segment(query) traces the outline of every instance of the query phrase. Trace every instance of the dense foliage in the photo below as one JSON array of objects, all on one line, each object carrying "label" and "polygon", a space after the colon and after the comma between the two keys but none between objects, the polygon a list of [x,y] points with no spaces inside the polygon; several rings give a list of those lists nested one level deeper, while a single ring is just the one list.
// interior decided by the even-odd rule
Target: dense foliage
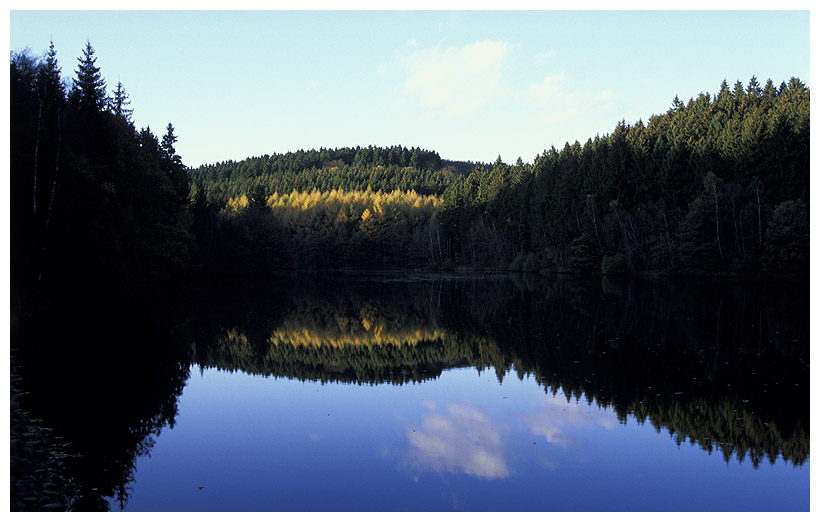
[{"label": "dense foliage", "polygon": [[11,55],[11,131],[10,135],[11,259],[13,289],[25,292],[40,281],[48,285],[78,282],[88,286],[98,282],[131,290],[149,282],[162,282],[181,272],[188,261],[192,243],[187,214],[189,188],[186,171],[174,147],[176,136],[170,123],[160,141],[149,128],[137,130],[132,122],[128,97],[121,83],[110,96],[97,65],[93,47],[88,43],[78,61],[75,79],[70,85],[63,80],[53,44],[44,59],[34,59],[27,51]]},{"label": "dense foliage", "polygon": [[[433,152],[397,147],[302,151],[201,167],[190,171],[203,202],[222,214],[223,227],[238,197],[268,199],[271,194],[319,191],[406,191],[439,196],[444,200],[421,222],[414,223],[415,241],[405,234],[392,235],[408,228],[399,224],[380,236],[379,245],[364,246],[349,234],[348,251],[339,256],[338,237],[326,234],[327,226],[287,229],[278,218],[268,216],[282,240],[277,255],[262,266],[334,268],[356,266],[439,267],[617,273],[653,272],[706,274],[715,273],[806,272],[808,263],[809,89],[796,77],[776,88],[770,79],[762,88],[755,77],[744,87],[739,81],[731,89],[724,80],[717,95],[702,94],[685,104],[676,98],[667,112],[631,126],[621,121],[611,134],[545,151],[531,165],[519,160],[511,166],[498,159],[493,165],[459,164],[442,160]],[[394,259],[384,255],[397,244],[410,244],[415,255]],[[304,256],[296,244],[311,243],[315,256]],[[404,221],[407,216],[394,216],[394,221]],[[252,236],[243,243],[254,244]]]},{"label": "dense foliage", "polygon": [[474,164],[442,160],[437,152],[399,146],[383,148],[370,146],[352,148],[326,149],[291,152],[251,158],[241,161],[227,161],[212,165],[205,165],[189,170],[192,183],[201,186],[210,201],[223,203],[229,198],[261,191],[267,194],[314,190],[327,191],[335,189],[343,190],[404,191],[414,191],[426,195],[443,193],[450,184],[472,168]]},{"label": "dense foliage", "polygon": [[745,88],[738,82],[731,90],[724,80],[717,95],[703,94],[685,104],[676,98],[667,112],[634,125],[619,122],[612,134],[566,145],[560,151],[553,148],[536,157],[534,164],[509,166],[498,160],[490,172],[480,171],[447,189],[441,222],[453,243],[447,254],[458,264],[501,267],[512,259],[514,269],[537,269],[611,273],[655,270],[696,273],[744,273],[765,270],[794,272],[808,270],[809,89],[795,77],[776,88],[770,79],[762,89],[754,77]]},{"label": "dense foliage", "polygon": [[194,215],[194,230],[200,246],[198,266],[207,273],[266,273],[275,268],[326,269],[373,267],[390,268],[435,267],[443,264],[442,241],[436,216],[442,201],[440,195],[480,164],[442,160],[436,152],[398,146],[383,148],[370,146],[365,148],[322,149],[251,158],[238,162],[227,162],[190,169]]},{"label": "dense foliage", "polygon": [[53,45],[41,60],[23,52],[11,55],[11,131],[12,269],[14,285],[26,287],[37,281],[116,281],[126,288],[198,274],[259,274],[275,269],[396,268],[448,268],[625,273],[748,274],[766,272],[805,273],[808,265],[809,89],[796,77],[775,87],[774,82],[722,85],[716,95],[702,94],[685,104],[676,97],[669,111],[633,125],[620,122],[610,134],[544,151],[532,162],[477,164],[444,160],[434,151],[400,146],[309,150],[262,156],[187,169],[175,149],[176,137],[171,123],[160,140],[147,128],[136,130],[122,83],[108,94],[90,43],[86,45],[71,83],[63,81]]}]

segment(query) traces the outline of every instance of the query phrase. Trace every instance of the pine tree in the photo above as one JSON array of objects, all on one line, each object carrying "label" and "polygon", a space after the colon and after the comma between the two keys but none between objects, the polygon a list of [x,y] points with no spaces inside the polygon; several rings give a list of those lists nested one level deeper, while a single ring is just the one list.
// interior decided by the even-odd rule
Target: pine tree
[{"label": "pine tree", "polygon": [[95,51],[90,42],[87,41],[82,57],[78,59],[79,64],[76,73],[77,77],[72,90],[72,98],[77,104],[80,114],[87,117],[91,115],[95,115],[103,111],[106,105],[106,86],[99,69],[96,65]]},{"label": "pine tree", "polygon": [[131,104],[122,82],[117,82],[116,89],[108,103],[109,109],[115,116],[122,118],[127,122],[131,124],[131,116],[133,113],[133,109],[126,108]]},{"label": "pine tree", "polygon": [[174,133],[175,129],[170,121],[166,128],[166,133],[162,138],[160,146],[165,170],[173,185],[179,199],[180,204],[184,204],[187,199],[189,190],[188,179],[185,168],[180,156],[176,154],[175,144],[178,138]]},{"label": "pine tree", "polygon": [[42,65],[38,69],[38,84],[44,95],[48,98],[54,100],[63,98],[65,94],[65,90],[61,78],[61,70],[58,63],[56,51],[53,42],[50,42],[49,50]]},{"label": "pine tree", "polygon": [[[65,95],[60,76],[61,72],[56,56],[56,51],[52,40],[46,58],[37,66],[36,79],[37,119],[35,142],[34,165],[33,176],[34,214],[37,214],[38,186],[39,169],[41,152],[40,153],[41,138],[48,138],[50,134],[56,136],[58,132],[55,128],[59,126],[59,110]],[[54,152],[50,150],[45,153],[50,154]]]}]

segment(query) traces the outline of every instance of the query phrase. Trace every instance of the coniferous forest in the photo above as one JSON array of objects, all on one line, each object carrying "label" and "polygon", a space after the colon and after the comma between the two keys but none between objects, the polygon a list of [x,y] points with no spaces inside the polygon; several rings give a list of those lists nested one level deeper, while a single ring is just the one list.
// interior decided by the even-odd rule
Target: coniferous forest
[{"label": "coniferous forest", "polygon": [[125,290],[185,278],[219,274],[259,274],[278,269],[348,269],[363,268],[498,270],[620,274],[746,275],[808,272],[809,89],[798,79],[721,83],[716,94],[703,93],[685,103],[675,96],[670,109],[633,124],[618,122],[611,133],[547,149],[530,163],[496,161],[492,164],[445,160],[433,151],[400,146],[329,149],[289,152],[187,168],[175,150],[176,134],[170,122],[158,137],[150,127],[136,129],[124,85],[109,86],[96,64],[95,49],[87,43],[69,80],[53,46],[42,59],[22,51],[11,56],[11,242],[13,286],[19,289],[75,281],[114,281]]}]

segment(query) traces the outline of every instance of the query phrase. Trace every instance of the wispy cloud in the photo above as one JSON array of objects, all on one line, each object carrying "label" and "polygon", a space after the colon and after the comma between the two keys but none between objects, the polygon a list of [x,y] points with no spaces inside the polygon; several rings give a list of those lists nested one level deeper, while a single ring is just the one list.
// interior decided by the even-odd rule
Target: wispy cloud
[{"label": "wispy cloud", "polygon": [[586,114],[594,114],[610,110],[614,99],[613,91],[608,90],[592,93],[568,88],[569,78],[563,74],[545,77],[542,82],[529,86],[524,96],[524,100],[527,105],[535,109],[541,122],[551,124],[571,119]]},{"label": "wispy cloud", "polygon": [[405,85],[406,93],[416,99],[429,118],[431,111],[436,114],[442,113],[447,116],[457,116],[476,111],[487,104],[500,90],[502,64],[509,51],[509,46],[506,42],[485,40],[469,44],[462,47],[437,48],[411,51],[406,59],[406,64],[408,76]]}]

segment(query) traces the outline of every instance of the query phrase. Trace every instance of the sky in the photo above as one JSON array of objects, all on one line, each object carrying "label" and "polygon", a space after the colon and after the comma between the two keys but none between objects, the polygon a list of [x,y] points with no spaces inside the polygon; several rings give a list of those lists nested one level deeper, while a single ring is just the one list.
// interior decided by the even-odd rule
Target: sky
[{"label": "sky", "polygon": [[43,55],[53,39],[64,78],[72,78],[86,41],[90,41],[110,91],[120,80],[131,98],[135,124],[161,136],[171,121],[178,137],[177,152],[188,167],[302,149],[400,145],[437,151],[444,159],[491,162],[500,155],[505,162],[530,162],[546,149],[611,133],[621,119],[630,124],[667,111],[676,95],[685,101],[704,92],[715,94],[724,78],[731,86],[739,79],[745,86],[753,75],[763,84],[770,77],[777,85],[796,76],[810,87],[810,11],[524,11],[88,11],[9,11],[10,51],[30,48],[34,55]]}]

